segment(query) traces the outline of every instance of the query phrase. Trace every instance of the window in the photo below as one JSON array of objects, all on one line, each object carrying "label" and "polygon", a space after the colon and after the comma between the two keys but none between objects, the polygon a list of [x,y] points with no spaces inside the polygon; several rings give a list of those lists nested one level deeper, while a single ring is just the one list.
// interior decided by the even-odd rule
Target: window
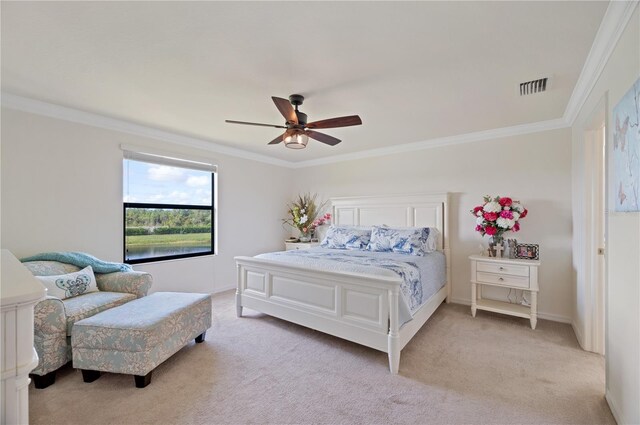
[{"label": "window", "polygon": [[125,150],[123,166],[124,262],[132,264],[214,254],[215,214],[214,199],[215,177],[215,166],[208,164],[134,152]]}]

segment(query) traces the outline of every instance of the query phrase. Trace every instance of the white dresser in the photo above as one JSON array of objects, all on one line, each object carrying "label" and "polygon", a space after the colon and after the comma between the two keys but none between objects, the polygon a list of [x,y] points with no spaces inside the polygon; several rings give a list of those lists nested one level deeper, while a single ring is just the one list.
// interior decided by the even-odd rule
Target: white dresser
[{"label": "white dresser", "polygon": [[1,308],[0,312],[1,356],[1,420],[1,424],[28,424],[28,388],[30,381],[28,374],[38,365],[38,356],[33,346],[34,336],[34,324],[33,313],[35,304],[46,296],[46,290],[22,264],[7,250],[3,249],[1,253],[0,290]]},{"label": "white dresser", "polygon": [[[537,297],[539,289],[538,280],[538,268],[541,262],[534,260],[527,260],[487,257],[475,255],[469,257],[471,264],[471,311],[474,318],[477,310],[485,310],[530,319],[531,328],[535,329],[537,322]],[[527,291],[530,293],[530,306],[482,298],[482,285],[487,285]]]}]

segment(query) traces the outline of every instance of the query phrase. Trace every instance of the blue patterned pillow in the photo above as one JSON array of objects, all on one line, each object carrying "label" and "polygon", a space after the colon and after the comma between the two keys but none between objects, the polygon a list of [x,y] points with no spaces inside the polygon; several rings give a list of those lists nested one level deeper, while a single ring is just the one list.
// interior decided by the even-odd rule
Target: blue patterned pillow
[{"label": "blue patterned pillow", "polygon": [[332,226],[328,230],[325,237],[320,246],[324,248],[358,250],[365,249],[369,243],[371,235],[371,229],[369,228],[354,227],[350,226]]},{"label": "blue patterned pillow", "polygon": [[430,232],[430,228],[393,228],[382,226],[373,226],[371,234],[371,238],[367,249],[371,251],[384,252],[393,252],[419,256],[423,256],[426,252],[425,248]]}]

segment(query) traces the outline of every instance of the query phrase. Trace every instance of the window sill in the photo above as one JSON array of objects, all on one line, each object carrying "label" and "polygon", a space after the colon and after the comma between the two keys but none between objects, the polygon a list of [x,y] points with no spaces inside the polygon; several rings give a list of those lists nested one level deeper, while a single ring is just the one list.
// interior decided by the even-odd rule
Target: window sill
[{"label": "window sill", "polygon": [[214,257],[218,256],[218,253],[208,254],[196,256],[181,258],[165,259],[157,260],[153,260],[131,264],[124,262],[132,267],[144,266],[151,265],[166,263],[170,263],[174,262],[185,261],[197,260],[201,259]]}]

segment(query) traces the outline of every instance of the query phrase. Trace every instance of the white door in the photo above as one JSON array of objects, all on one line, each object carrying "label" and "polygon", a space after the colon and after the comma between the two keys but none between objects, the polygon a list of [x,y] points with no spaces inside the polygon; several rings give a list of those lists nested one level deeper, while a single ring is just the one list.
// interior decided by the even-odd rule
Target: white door
[{"label": "white door", "polygon": [[605,355],[605,329],[606,257],[605,235],[606,223],[606,151],[606,134],[605,99],[603,98],[588,121],[584,132],[585,154],[584,207],[585,207],[583,236],[584,240],[584,286],[583,290],[584,324],[582,345],[583,349]]},{"label": "white door", "polygon": [[593,349],[596,353],[605,354],[605,290],[606,268],[606,236],[605,231],[606,227],[605,174],[606,152],[605,148],[606,128],[603,122],[596,134],[596,139],[594,145],[595,152],[594,153],[596,167],[595,174],[593,205],[594,219],[594,243],[596,250],[594,261],[594,272],[593,327]]}]

